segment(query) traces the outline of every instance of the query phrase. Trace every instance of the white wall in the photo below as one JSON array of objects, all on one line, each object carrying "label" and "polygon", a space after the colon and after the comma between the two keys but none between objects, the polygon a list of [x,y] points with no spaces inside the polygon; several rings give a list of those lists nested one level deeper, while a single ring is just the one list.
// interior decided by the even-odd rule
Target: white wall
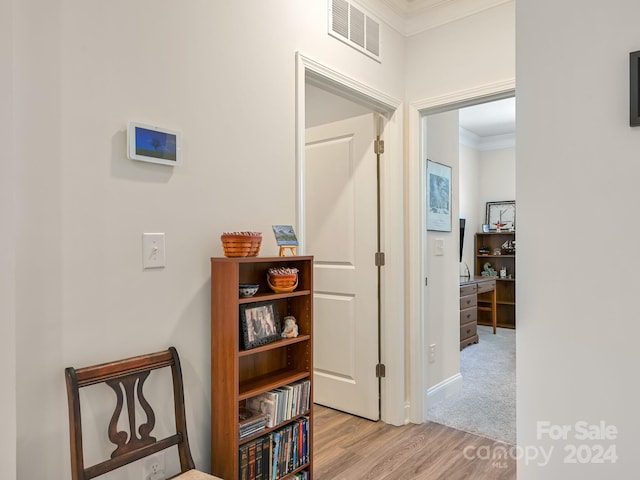
[{"label": "white wall", "polygon": [[[637,477],[637,447],[640,430],[637,387],[639,323],[636,319],[639,260],[628,247],[635,235],[640,173],[640,128],[629,128],[629,52],[640,49],[637,20],[640,16],[640,3],[634,0],[621,0],[611,3],[588,0],[539,0],[517,2],[517,67],[517,121],[518,127],[516,184],[518,200],[518,306],[517,366],[518,442],[521,446],[556,448],[548,465],[543,467],[534,462],[519,461],[518,472],[519,479],[617,479]],[[617,463],[567,463],[567,447],[583,445],[586,454],[594,453],[594,444],[617,448]],[[616,439],[588,440],[575,439],[575,423],[580,421],[615,426],[618,431]],[[566,440],[553,441],[536,431],[539,420],[571,427]]]},{"label": "white wall", "polygon": [[[486,218],[486,202],[506,200],[515,200],[515,148],[505,148],[493,150],[480,150],[460,144],[460,217],[467,218],[467,229],[464,242],[463,259],[469,267],[472,277],[475,270],[475,260],[474,239],[475,233],[482,231],[482,226]],[[461,266],[462,274],[465,266]]]},{"label": "white wall", "polygon": [[[427,231],[425,249],[423,253],[426,274],[429,281],[426,288],[425,331],[427,343],[436,345],[436,363],[440,368],[426,370],[426,386],[429,388],[459,372],[459,357],[447,355],[452,346],[459,343],[459,323],[450,321],[459,317],[459,231],[458,227],[459,209],[459,163],[458,110],[448,112],[432,115],[426,117],[426,157],[431,160],[451,167],[451,209],[452,227],[451,232]],[[443,255],[437,255],[435,245],[436,240],[444,243]]]},{"label": "white wall", "polygon": [[406,91],[406,100],[413,102],[447,95],[513,79],[515,68],[515,2],[510,2],[408,38],[406,53],[407,62]]},{"label": "white wall", "polygon": [[305,86],[305,126],[308,128],[362,115],[371,112],[371,109],[358,104],[352,101],[307,83]]},{"label": "white wall", "polygon": [[[198,467],[209,469],[209,312],[209,257],[223,254],[218,236],[224,231],[252,229],[265,233],[261,255],[277,253],[270,225],[295,222],[295,52],[299,50],[339,71],[393,97],[403,98],[403,37],[383,27],[383,65],[326,35],[326,1],[224,2],[192,1],[188,6],[167,0],[155,1],[92,3],[75,0],[26,0],[14,4],[15,68],[17,211],[16,281],[17,419],[18,479],[69,478],[68,432],[63,369],[174,346],[181,352],[192,450]],[[131,162],[125,158],[125,124],[131,119],[181,129],[184,141],[184,165],[177,168]],[[141,233],[150,231],[166,232],[167,268],[155,271],[141,270]],[[131,471],[130,477],[137,480],[140,472]]]},{"label": "white wall", "polygon": [[[474,275],[475,268],[474,233],[481,231],[481,226],[484,221],[484,217],[478,207],[480,203],[481,173],[480,152],[473,148],[460,144],[459,149],[459,176],[460,180],[459,185],[459,203],[460,217],[466,219],[466,225],[463,249],[463,261],[469,269],[470,276]],[[460,275],[466,274],[466,268],[463,264],[460,268]]]},{"label": "white wall", "polygon": [[12,70],[4,67],[13,64],[12,0],[0,0],[0,65],[4,65],[0,72],[0,143],[3,147],[0,156],[0,167],[2,171],[0,178],[0,222],[2,226],[2,235],[0,235],[0,365],[0,383],[3,387],[0,391],[0,430],[3,434],[0,438],[0,478],[11,479],[16,477],[16,385],[15,332],[15,261],[14,257],[15,245],[15,184],[16,180],[14,162],[13,143],[13,133],[14,123],[13,119]]},{"label": "white wall", "polygon": [[482,166],[479,179],[480,186],[478,207],[482,220],[483,224],[486,216],[486,202],[497,201],[512,200],[516,200],[515,179],[516,162],[515,153],[515,147],[484,151],[480,152],[480,161]]},{"label": "white wall", "polygon": [[[438,98],[445,99],[463,92],[472,92],[481,90],[488,85],[495,85],[514,80],[515,74],[515,7],[513,1],[431,30],[407,39],[406,61],[406,100],[410,103],[418,103]],[[442,345],[436,362],[427,365],[428,388],[450,378],[458,372],[454,367],[459,364],[459,340],[450,339]],[[427,311],[456,312],[459,308],[459,301],[456,294],[457,282],[449,287],[455,294],[442,297],[429,295]],[[459,238],[457,234],[445,237],[445,251],[452,253],[449,267],[458,283],[458,258]],[[436,316],[428,315],[425,332],[436,329],[441,320]],[[409,178],[407,189],[415,188],[416,182]],[[432,343],[429,338],[424,338],[425,346]],[[415,309],[410,314],[415,318]],[[458,136],[457,124],[454,132]],[[410,258],[409,265],[415,265]],[[413,157],[408,161],[417,161]],[[423,280],[416,277],[415,281]]]}]

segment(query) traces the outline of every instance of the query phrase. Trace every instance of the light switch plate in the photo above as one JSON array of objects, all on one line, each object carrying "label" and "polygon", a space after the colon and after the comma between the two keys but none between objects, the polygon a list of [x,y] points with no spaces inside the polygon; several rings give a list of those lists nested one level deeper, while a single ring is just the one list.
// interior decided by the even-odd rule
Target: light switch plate
[{"label": "light switch plate", "polygon": [[435,240],[435,255],[438,256],[443,256],[444,254],[444,239],[440,238],[436,239]]},{"label": "light switch plate", "polygon": [[165,233],[143,233],[142,243],[143,263],[143,269],[162,268],[166,266],[165,251]]}]

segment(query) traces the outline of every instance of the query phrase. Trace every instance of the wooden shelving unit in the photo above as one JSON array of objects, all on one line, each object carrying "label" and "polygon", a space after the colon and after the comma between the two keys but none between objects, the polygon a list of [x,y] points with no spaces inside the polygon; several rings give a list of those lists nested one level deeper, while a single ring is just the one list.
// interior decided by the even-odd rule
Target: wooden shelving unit
[{"label": "wooden shelving unit", "polygon": [[[489,233],[475,233],[475,274],[480,276],[486,262],[490,263],[492,268],[499,272],[501,268],[506,268],[507,274],[510,278],[495,277],[496,281],[497,327],[516,328],[516,254],[494,254],[495,249],[500,249],[505,242],[510,241],[515,242],[515,232],[491,232]],[[481,325],[491,325],[490,309],[489,305],[490,301],[487,294],[479,294],[478,299],[478,314],[477,323]],[[479,254],[480,247],[489,247],[490,254]]]},{"label": "wooden shelving unit", "polygon": [[[304,417],[308,418],[307,444],[309,461],[278,478],[292,478],[296,472],[306,471],[309,478],[313,478],[313,408],[302,415],[298,415],[272,428],[268,428],[255,435],[240,439],[239,428],[239,409],[244,406],[247,399],[300,380],[310,380],[309,405],[313,406],[313,256],[290,257],[263,257],[211,258],[211,402],[212,470],[214,474],[227,480],[238,480],[240,473],[240,448],[279,429],[295,423]],[[297,318],[299,337],[279,340],[247,350],[243,348],[239,311],[241,305],[266,301],[272,302],[281,322],[285,315],[292,315]],[[294,267],[299,269],[297,290],[290,293],[272,293],[267,283],[267,272],[270,267]],[[251,298],[239,298],[238,287],[239,283],[252,283],[260,285],[258,293]]]}]

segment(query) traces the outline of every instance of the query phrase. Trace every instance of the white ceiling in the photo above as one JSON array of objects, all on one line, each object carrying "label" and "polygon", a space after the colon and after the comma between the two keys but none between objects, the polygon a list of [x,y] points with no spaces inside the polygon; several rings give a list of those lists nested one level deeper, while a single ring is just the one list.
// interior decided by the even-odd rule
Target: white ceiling
[{"label": "white ceiling", "polygon": [[488,137],[500,135],[515,134],[516,129],[515,118],[515,98],[511,98],[485,103],[460,109],[459,114],[459,123],[462,128],[480,137]]}]

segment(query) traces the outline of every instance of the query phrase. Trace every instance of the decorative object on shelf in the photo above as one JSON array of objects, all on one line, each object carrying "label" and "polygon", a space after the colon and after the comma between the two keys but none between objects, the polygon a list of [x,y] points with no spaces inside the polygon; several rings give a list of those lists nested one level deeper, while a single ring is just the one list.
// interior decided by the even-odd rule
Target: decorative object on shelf
[{"label": "decorative object on shelf", "polygon": [[294,257],[296,254],[296,248],[298,244],[298,241],[292,226],[286,225],[272,225],[277,244],[279,247],[279,256],[285,256],[287,250],[289,250]]},{"label": "decorative object on shelf", "polygon": [[239,293],[240,297],[251,297],[256,294],[259,288],[259,284],[240,284],[239,287]]},{"label": "decorative object on shelf", "polygon": [[239,438],[242,439],[262,431],[265,430],[267,419],[267,415],[262,412],[245,407],[239,407]]},{"label": "decorative object on shelf", "polygon": [[289,293],[295,290],[298,285],[298,269],[294,267],[273,267],[268,269],[267,278],[267,283],[272,290],[277,293]]},{"label": "decorative object on shelf", "polygon": [[515,240],[506,240],[501,246],[502,255],[503,254],[507,255],[511,255],[515,254],[516,249],[515,248]]},{"label": "decorative object on shelf", "polygon": [[630,127],[640,126],[640,77],[639,73],[640,69],[640,51],[630,52]]},{"label": "decorative object on shelf", "polygon": [[486,246],[483,246],[478,249],[478,254],[481,255],[489,255],[491,250],[490,251],[490,247]]},{"label": "decorative object on shelf", "polygon": [[427,159],[427,230],[449,232],[452,230],[451,219],[451,167]]},{"label": "decorative object on shelf", "polygon": [[490,230],[498,232],[506,231],[515,232],[515,222],[516,216],[515,205],[515,201],[497,201],[495,202],[486,202],[486,218],[485,222],[489,225]]},{"label": "decorative object on shelf", "polygon": [[483,267],[483,271],[481,273],[482,276],[496,277],[498,276],[498,272],[494,269],[492,268],[490,263],[486,262]]},{"label": "decorative object on shelf", "polygon": [[490,231],[490,225],[488,224],[483,224],[482,227],[482,232],[487,233],[491,232]]},{"label": "decorative object on shelf", "polygon": [[221,240],[223,245],[224,255],[227,257],[254,257],[258,255],[261,246],[262,236],[261,232],[248,232],[226,232],[221,235]]},{"label": "decorative object on shelf", "polygon": [[257,302],[253,303],[240,305],[240,320],[243,334],[244,346],[246,350],[270,343],[279,339],[278,333],[280,329],[279,321],[276,310],[272,302]]},{"label": "decorative object on shelf", "polygon": [[283,338],[294,338],[298,336],[298,329],[297,322],[295,317],[290,315],[284,317],[284,324],[282,334],[281,334]]},{"label": "decorative object on shelf", "polygon": [[499,272],[500,279],[501,278],[507,278],[507,272],[506,268],[501,268]]}]

